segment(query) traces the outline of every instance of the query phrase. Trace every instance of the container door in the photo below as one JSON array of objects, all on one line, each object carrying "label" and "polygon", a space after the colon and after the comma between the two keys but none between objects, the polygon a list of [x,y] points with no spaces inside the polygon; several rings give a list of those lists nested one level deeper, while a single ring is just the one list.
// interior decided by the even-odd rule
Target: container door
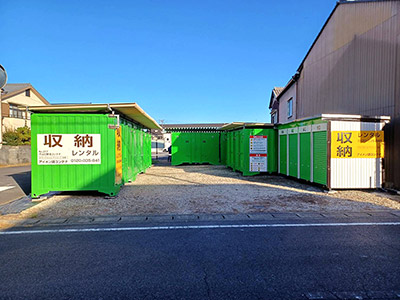
[{"label": "container door", "polygon": [[184,133],[178,132],[172,132],[171,135],[171,164],[174,165],[178,165],[182,164],[185,159],[185,140]]},{"label": "container door", "polygon": [[300,178],[309,181],[311,180],[311,129],[311,125],[307,125],[309,126],[305,126],[299,127],[300,143]]},{"label": "container door", "polygon": [[241,170],[240,165],[240,133],[239,131],[235,131],[235,147],[234,160],[235,164],[234,166],[234,170]]},{"label": "container door", "polygon": [[287,170],[287,129],[280,129],[279,132],[279,168],[278,172],[281,174],[288,175]]},{"label": "container door", "polygon": [[298,128],[290,128],[289,130],[288,128],[289,140],[289,144],[288,148],[289,152],[289,175],[293,177],[298,177]]},{"label": "container door", "polygon": [[312,181],[323,185],[327,185],[327,127],[327,123],[317,124],[312,125],[312,138],[313,142],[312,149]]}]

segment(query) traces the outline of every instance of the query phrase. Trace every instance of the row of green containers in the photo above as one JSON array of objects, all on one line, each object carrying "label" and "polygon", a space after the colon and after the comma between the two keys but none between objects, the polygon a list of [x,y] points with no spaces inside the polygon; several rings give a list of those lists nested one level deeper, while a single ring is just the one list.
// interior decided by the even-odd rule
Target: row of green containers
[{"label": "row of green containers", "polygon": [[131,121],[123,119],[121,123],[122,137],[122,165],[123,175],[122,179],[123,183],[133,181],[135,180],[137,175],[144,172],[152,165],[151,150],[151,134],[145,131],[143,127],[133,123]]},{"label": "row of green containers", "polygon": [[[31,108],[32,148],[32,197],[36,198],[49,192],[58,191],[96,191],[113,196],[117,195],[121,187],[125,183],[136,179],[137,174],[141,173],[151,166],[151,136],[149,130],[152,127],[160,128],[158,124],[143,112],[138,105],[134,104],[115,104],[116,111],[111,111],[112,105],[80,105],[76,106],[64,105]],[[141,123],[134,121],[138,119]]]},{"label": "row of green containers", "polygon": [[[226,128],[223,127],[219,130],[207,131],[179,131],[171,133],[171,161],[172,165],[191,164],[202,164],[207,163],[215,165],[226,165],[236,171],[242,172],[244,176],[249,176],[259,174],[262,172],[267,172],[271,173],[277,171],[277,152],[274,150],[277,146],[277,134],[270,124],[267,128],[244,128],[242,124],[238,125],[234,124]],[[266,147],[262,154],[251,156],[251,140],[254,136],[258,137],[262,137],[267,140]],[[253,160],[265,160],[263,171],[251,169]]]},{"label": "row of green containers", "polygon": [[[240,171],[244,176],[248,176],[260,174],[262,172],[272,173],[277,171],[277,157],[275,149],[277,146],[277,136],[276,131],[272,128],[267,129],[261,128],[251,128],[247,129],[239,129],[223,132],[222,135],[224,136],[223,140],[226,140],[226,157],[221,162],[236,171]],[[258,139],[265,140],[260,151],[252,152],[252,141]],[[254,168],[254,164],[260,165],[259,172],[256,167]],[[254,159],[260,161],[260,163],[253,163]]]},{"label": "row of green containers", "polygon": [[278,132],[279,136],[278,145],[278,173],[289,176],[325,185],[327,185],[327,151],[328,147],[327,140],[327,123],[321,119],[316,119],[298,122],[294,122],[287,124],[278,126]]},{"label": "row of green containers", "polygon": [[279,161],[278,168],[278,173],[323,185],[331,189],[369,189],[382,187],[383,181],[383,162],[385,149],[384,144],[384,126],[390,121],[390,117],[380,116],[373,117],[369,116],[324,114],[318,117],[297,121],[277,127],[279,135],[278,146]]},{"label": "row of green containers", "polygon": [[294,121],[290,123],[276,125],[261,123],[230,123],[206,134],[213,139],[211,143],[204,133],[194,131],[185,133],[179,132],[173,133],[172,146],[172,161],[174,165],[185,163],[205,163],[226,165],[236,171],[240,171],[245,176],[249,176],[264,173],[277,173],[326,186],[330,189],[373,188],[380,188],[383,182],[384,134],[384,126],[390,121],[390,117],[380,116],[373,117],[354,115],[323,114],[312,118]]}]

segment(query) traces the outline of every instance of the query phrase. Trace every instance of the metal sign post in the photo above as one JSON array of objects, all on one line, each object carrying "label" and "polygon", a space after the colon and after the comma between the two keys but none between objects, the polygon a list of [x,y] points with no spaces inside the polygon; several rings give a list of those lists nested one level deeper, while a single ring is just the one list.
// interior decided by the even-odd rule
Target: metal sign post
[{"label": "metal sign post", "polygon": [[2,117],[1,92],[2,88],[6,85],[7,81],[7,74],[5,69],[1,64],[0,67],[0,149],[2,146],[2,131],[3,127],[2,120],[3,119]]}]

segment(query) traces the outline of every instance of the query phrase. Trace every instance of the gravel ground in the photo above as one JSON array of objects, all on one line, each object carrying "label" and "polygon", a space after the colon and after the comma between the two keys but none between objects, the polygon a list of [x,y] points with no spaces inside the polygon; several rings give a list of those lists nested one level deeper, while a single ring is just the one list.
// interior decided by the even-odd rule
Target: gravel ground
[{"label": "gravel ground", "polygon": [[78,216],[123,215],[163,214],[222,213],[286,212],[301,211],[331,212],[344,211],[354,212],[384,210],[400,210],[400,196],[374,191],[340,191],[329,195],[319,187],[302,183],[279,176],[265,176],[245,177],[223,166],[195,165],[174,167],[168,166],[153,166],[144,174],[139,175],[135,182],[125,185],[118,196],[113,199],[107,199],[101,195],[64,194],[55,196],[28,209],[18,215],[22,217],[56,218]]}]

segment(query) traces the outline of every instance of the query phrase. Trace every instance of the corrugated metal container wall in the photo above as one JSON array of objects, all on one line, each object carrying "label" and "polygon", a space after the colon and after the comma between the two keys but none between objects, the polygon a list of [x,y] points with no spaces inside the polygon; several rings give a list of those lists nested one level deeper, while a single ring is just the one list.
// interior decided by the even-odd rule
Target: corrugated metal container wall
[{"label": "corrugated metal container wall", "polygon": [[227,136],[227,131],[226,133],[225,131],[220,133],[220,158],[221,164],[226,165],[227,165],[228,153]]},{"label": "corrugated metal container wall", "polygon": [[186,163],[191,164],[195,163],[200,164],[208,163],[216,165],[220,164],[220,132],[215,131],[213,132],[191,131],[193,132],[172,132],[171,137],[172,146],[171,147],[171,165],[178,165]]},{"label": "corrugated metal container wall", "polygon": [[[32,127],[32,197],[37,197],[52,191],[94,190],[111,195],[117,195],[121,185],[115,184],[116,168],[115,139],[115,130],[108,128],[108,125],[113,125],[113,119],[104,114],[35,114],[31,115]],[[89,164],[47,165],[39,164],[38,159],[38,152],[37,135],[40,134],[100,134],[101,142],[101,164]]]},{"label": "corrugated metal container wall", "polygon": [[[278,164],[278,151],[277,153],[278,144],[277,131],[272,128],[247,128],[227,132],[228,157],[226,165],[236,171],[240,171],[245,176],[250,176],[260,174],[260,172],[267,172],[272,173],[277,172]],[[265,140],[264,148],[264,152],[256,154],[255,152],[250,153],[251,144],[254,138],[262,138]],[[259,165],[262,171],[255,171],[251,168],[258,168]],[[255,159],[256,155],[260,157]],[[253,166],[250,165],[253,160]]]},{"label": "corrugated metal container wall", "polygon": [[[44,114],[33,113],[32,117],[32,196],[37,197],[52,191],[68,191],[93,190],[108,194],[113,196],[117,194],[122,184],[135,180],[137,175],[151,166],[151,144],[137,144],[133,143],[135,135],[144,135],[143,129],[124,118],[120,118],[121,137],[122,145],[121,149],[122,157],[122,178],[120,183],[116,183],[116,130],[108,128],[108,125],[114,125],[113,120],[106,114],[62,114],[58,113]],[[48,134],[69,135],[100,134],[100,163],[96,164],[57,164],[45,165],[38,162],[38,135]],[[80,151],[76,155],[85,155],[90,152],[95,153],[96,149],[84,151]],[[143,155],[147,156],[147,162],[143,162]]]},{"label": "corrugated metal container wall", "polygon": [[339,4],[306,58],[298,82],[297,117],[302,118],[324,113],[339,113],[369,115],[390,115],[396,124],[388,126],[388,133],[385,138],[388,145],[386,156],[386,177],[388,183],[400,189],[400,151],[395,133],[399,134],[400,126],[400,97],[400,1],[376,1],[372,2],[356,2]]}]

